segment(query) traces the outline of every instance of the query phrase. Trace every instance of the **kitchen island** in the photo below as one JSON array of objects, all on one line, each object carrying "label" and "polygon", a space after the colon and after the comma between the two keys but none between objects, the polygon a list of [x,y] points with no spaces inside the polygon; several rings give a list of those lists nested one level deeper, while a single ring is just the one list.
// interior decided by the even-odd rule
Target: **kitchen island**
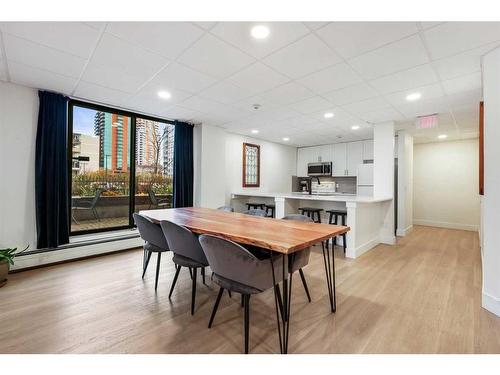
[{"label": "kitchen island", "polygon": [[[351,229],[347,234],[347,244],[346,257],[355,258],[368,251],[380,243],[391,244],[395,243],[393,210],[392,197],[377,198],[365,196],[346,194],[315,194],[311,195],[303,193],[269,193],[246,191],[244,192],[236,192],[231,195],[231,205],[240,212],[246,209],[246,203],[257,203],[276,204],[275,218],[281,218],[286,215],[298,213],[298,208],[303,206],[319,208],[323,209],[321,220],[324,224],[328,222],[328,217],[325,211],[333,209],[342,209],[347,211],[347,224]],[[341,244],[341,237],[336,242]]]}]

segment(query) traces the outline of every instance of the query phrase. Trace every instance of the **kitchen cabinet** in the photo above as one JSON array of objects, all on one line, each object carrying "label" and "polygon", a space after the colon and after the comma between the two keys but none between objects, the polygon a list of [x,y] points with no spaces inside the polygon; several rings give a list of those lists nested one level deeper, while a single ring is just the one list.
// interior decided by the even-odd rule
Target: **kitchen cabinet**
[{"label": "kitchen cabinet", "polygon": [[347,143],[347,171],[346,175],[351,176],[356,176],[358,167],[361,164],[363,164],[363,141],[357,141],[355,142],[351,142]]},{"label": "kitchen cabinet", "polygon": [[373,140],[366,140],[364,141],[363,142],[363,160],[373,160],[374,158],[374,144]]},{"label": "kitchen cabinet", "polygon": [[307,165],[309,162],[309,158],[310,152],[309,148],[298,148],[297,151],[297,176],[302,177],[307,176]]},{"label": "kitchen cabinet", "polygon": [[345,176],[347,172],[347,148],[346,143],[339,143],[333,145],[333,176]]}]

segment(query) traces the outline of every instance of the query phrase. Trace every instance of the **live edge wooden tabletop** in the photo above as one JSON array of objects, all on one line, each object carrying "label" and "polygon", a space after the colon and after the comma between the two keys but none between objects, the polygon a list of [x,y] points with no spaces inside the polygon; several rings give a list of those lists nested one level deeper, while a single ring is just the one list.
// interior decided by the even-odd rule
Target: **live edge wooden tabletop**
[{"label": "live edge wooden tabletop", "polygon": [[157,223],[163,220],[170,221],[183,226],[198,234],[210,234],[219,236],[239,243],[257,246],[285,254],[289,254],[305,248],[338,235],[348,232],[350,228],[345,226],[266,218],[205,208],[190,207],[188,208],[178,208],[140,211],[140,214],[145,216]]}]

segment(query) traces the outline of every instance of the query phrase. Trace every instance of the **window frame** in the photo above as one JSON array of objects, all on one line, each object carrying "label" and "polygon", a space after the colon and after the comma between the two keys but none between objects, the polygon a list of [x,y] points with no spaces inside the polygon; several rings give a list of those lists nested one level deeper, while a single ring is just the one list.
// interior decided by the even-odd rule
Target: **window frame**
[{"label": "window frame", "polygon": [[[138,118],[165,123],[176,126],[176,121],[125,110],[109,106],[73,99],[69,99],[68,103],[67,136],[67,150],[68,190],[69,194],[68,209],[68,216],[70,237],[82,235],[107,232],[126,229],[131,229],[135,227],[132,215],[135,207],[135,195],[136,163],[136,119]],[[123,116],[130,117],[131,126],[130,145],[130,165],[129,194],[129,224],[127,225],[108,227],[104,228],[74,231],[71,230],[72,199],[71,195],[72,187],[73,128],[73,111],[75,106],[119,115]]]}]

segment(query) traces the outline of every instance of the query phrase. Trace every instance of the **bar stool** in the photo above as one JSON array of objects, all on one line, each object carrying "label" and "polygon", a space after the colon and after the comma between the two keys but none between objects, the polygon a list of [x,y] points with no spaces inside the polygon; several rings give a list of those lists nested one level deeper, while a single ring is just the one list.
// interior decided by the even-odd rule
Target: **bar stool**
[{"label": "bar stool", "polygon": [[[321,223],[321,220],[320,213],[324,210],[320,208],[306,207],[300,207],[299,210],[300,214],[304,215],[310,218],[316,223]],[[315,213],[317,217],[315,220]]]},{"label": "bar stool", "polygon": [[254,209],[258,209],[265,210],[265,204],[263,203],[246,203],[247,207],[247,210]]},{"label": "bar stool", "polygon": [[[340,217],[342,226],[345,226],[346,224],[347,211],[343,210],[328,210],[325,212],[329,214],[329,224],[338,225],[338,218]],[[343,248],[345,254],[346,252],[346,233],[342,234]],[[333,244],[336,245],[336,236],[333,241],[334,241]]]},{"label": "bar stool", "polygon": [[268,217],[275,217],[275,204],[265,204],[265,210],[267,214]]}]

